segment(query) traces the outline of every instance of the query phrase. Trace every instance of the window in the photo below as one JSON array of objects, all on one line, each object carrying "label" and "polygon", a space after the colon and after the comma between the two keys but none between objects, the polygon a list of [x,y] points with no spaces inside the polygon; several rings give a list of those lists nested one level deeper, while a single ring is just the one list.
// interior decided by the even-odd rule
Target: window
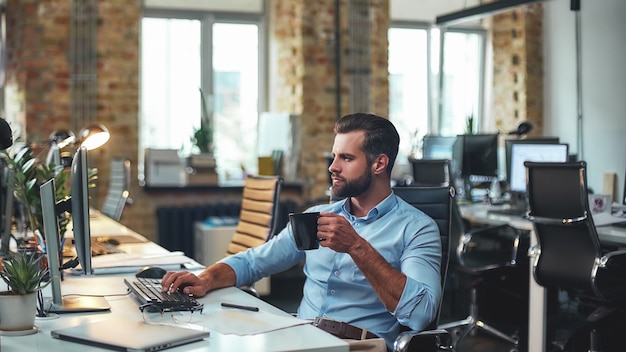
[{"label": "window", "polygon": [[389,117],[401,135],[400,153],[404,156],[399,158],[399,162],[404,162],[406,157],[417,151],[417,142],[427,133],[429,112],[428,77],[428,31],[424,28],[395,28],[389,29]]},{"label": "window", "polygon": [[470,114],[474,116],[474,131],[478,131],[483,96],[482,91],[483,84],[484,30],[464,30],[458,29],[441,32],[437,29],[423,25],[406,23],[394,23],[389,30],[389,109],[390,119],[398,129],[401,139],[398,163],[405,163],[406,156],[413,154],[419,157],[420,142],[425,134],[438,134],[447,136],[465,133],[466,119]]},{"label": "window", "polygon": [[260,18],[225,18],[205,13],[186,18],[175,12],[169,14],[143,17],[142,24],[140,155],[138,159],[143,160],[143,151],[147,148],[179,149],[181,157],[195,152],[191,139],[194,130],[200,126],[201,110],[200,87],[205,96],[214,131],[214,150],[220,181],[239,180],[243,178],[243,169],[251,173],[256,173],[257,167],[256,142],[257,120],[260,107],[259,84],[262,73],[260,69]]},{"label": "window", "polygon": [[473,133],[480,131],[481,103],[483,98],[484,50],[484,31],[448,30],[443,33],[441,56],[441,86],[440,127],[439,132],[445,135],[466,134],[468,117],[473,117]]}]

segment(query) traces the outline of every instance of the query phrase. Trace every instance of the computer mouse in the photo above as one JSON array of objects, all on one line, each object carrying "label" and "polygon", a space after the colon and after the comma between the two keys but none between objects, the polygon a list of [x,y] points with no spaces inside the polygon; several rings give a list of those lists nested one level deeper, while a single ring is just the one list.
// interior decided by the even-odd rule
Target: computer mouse
[{"label": "computer mouse", "polygon": [[99,243],[107,244],[115,246],[118,246],[120,243],[120,241],[114,238],[106,236],[100,236],[96,238],[96,241]]},{"label": "computer mouse", "polygon": [[144,266],[135,273],[136,278],[143,278],[160,279],[165,275],[166,271],[166,270],[160,267],[156,266]]}]

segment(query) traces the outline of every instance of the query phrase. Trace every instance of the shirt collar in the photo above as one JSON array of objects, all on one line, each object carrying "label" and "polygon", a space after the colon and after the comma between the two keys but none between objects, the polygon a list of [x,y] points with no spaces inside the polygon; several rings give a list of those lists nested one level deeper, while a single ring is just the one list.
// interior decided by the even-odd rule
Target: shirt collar
[{"label": "shirt collar", "polygon": [[[383,216],[391,210],[397,203],[397,199],[392,191],[389,196],[384,199],[374,207],[370,210],[366,216],[361,218],[365,221],[373,221]],[[345,198],[347,199],[343,200],[342,211],[347,218],[351,220],[355,220],[358,219],[351,214],[351,205],[350,198]]]}]

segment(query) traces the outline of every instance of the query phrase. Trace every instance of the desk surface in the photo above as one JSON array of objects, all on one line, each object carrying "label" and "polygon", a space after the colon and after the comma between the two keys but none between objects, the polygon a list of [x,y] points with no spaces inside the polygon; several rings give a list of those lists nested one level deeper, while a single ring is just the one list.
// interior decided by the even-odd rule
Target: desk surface
[{"label": "desk surface", "polygon": [[[142,321],[142,315],[135,300],[128,294],[123,279],[133,274],[119,275],[77,276],[67,275],[61,286],[63,295],[104,295],[111,306],[111,312],[59,314],[55,319],[37,319],[36,324],[40,329],[36,334],[24,336],[0,336],[0,350],[4,352],[13,351],[104,351],[104,349],[88,346],[82,344],[53,339],[49,331],[103,320],[113,316]],[[173,348],[167,350],[178,351],[276,351],[300,350],[338,352],[350,350],[346,342],[311,325],[306,324],[255,335],[244,336],[221,334],[212,330],[210,336],[202,341]],[[199,299],[204,305],[204,312],[208,313],[221,309],[220,303],[226,301],[238,304],[256,306],[267,312],[278,315],[289,316],[289,314],[236,288],[231,287],[214,291]],[[118,234],[139,235],[112,220],[103,216],[92,220],[92,236]],[[168,251],[152,242],[124,244],[124,249],[136,253],[162,253]],[[44,290],[44,297],[51,297],[50,286]]]},{"label": "desk surface", "polygon": [[[98,276],[94,277],[70,277],[63,282],[63,294],[90,294],[105,295],[111,306],[111,312],[99,313],[81,313],[61,314],[55,319],[37,320],[40,331],[33,335],[16,337],[0,336],[2,351],[85,351],[88,347],[89,351],[99,351],[103,349],[55,339],[50,336],[51,330],[79,325],[106,319],[112,316],[121,317],[142,321],[142,316],[136,303],[131,296],[125,295],[126,291],[123,281],[124,276]],[[302,325],[250,336],[225,335],[212,331],[210,336],[205,340],[171,349],[173,351],[274,351],[299,350],[332,351],[349,351],[347,343],[311,325]],[[220,302],[226,301],[246,305],[254,305],[265,311],[280,315],[288,314],[236,288],[231,287],[212,292],[199,300],[205,305],[205,313],[220,309]]]}]

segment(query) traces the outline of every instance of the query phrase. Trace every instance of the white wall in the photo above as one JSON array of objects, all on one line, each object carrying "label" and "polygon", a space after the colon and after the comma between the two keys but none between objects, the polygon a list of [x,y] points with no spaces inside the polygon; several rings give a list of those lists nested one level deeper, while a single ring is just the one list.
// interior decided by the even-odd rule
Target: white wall
[{"label": "white wall", "polygon": [[472,7],[476,6],[481,2],[478,0],[390,0],[390,15],[392,20],[420,21],[421,22],[434,23],[436,17],[463,9],[465,7]]},{"label": "white wall", "polygon": [[[588,183],[598,193],[602,192],[604,172],[613,172],[617,174],[617,196],[621,197],[623,192],[626,163],[626,93],[626,46],[622,35],[626,30],[626,22],[622,19],[626,11],[626,0],[596,0],[592,2],[582,2],[580,15],[581,43],[582,128],[582,157],[588,164]],[[577,118],[576,61],[575,21],[576,14],[569,9],[570,0],[554,0],[544,3],[544,109],[545,133],[556,135],[570,144],[570,150],[575,151],[579,148],[577,141]]]}]

